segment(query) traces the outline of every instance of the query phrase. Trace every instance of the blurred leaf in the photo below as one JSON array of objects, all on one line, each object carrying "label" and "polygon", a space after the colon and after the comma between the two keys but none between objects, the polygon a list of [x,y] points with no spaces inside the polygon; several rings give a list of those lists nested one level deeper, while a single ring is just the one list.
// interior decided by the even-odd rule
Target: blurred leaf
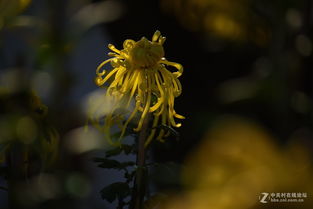
[{"label": "blurred leaf", "polygon": [[123,182],[117,182],[112,184],[111,184],[105,187],[100,191],[102,199],[104,199],[111,203],[117,198],[119,199],[123,199],[129,195],[130,193],[130,189],[128,184]]}]

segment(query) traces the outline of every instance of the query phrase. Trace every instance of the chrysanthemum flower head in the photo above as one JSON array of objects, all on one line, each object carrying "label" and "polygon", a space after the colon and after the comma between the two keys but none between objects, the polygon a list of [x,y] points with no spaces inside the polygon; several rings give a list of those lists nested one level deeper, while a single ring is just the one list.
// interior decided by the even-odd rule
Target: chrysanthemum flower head
[{"label": "chrysanthemum flower head", "polygon": [[[101,128],[108,136],[111,143],[119,144],[119,142],[124,135],[128,124],[138,116],[136,131],[141,131],[144,121],[148,114],[153,115],[153,120],[148,139],[146,141],[147,146],[155,136],[157,131],[160,130],[156,138],[160,140],[170,133],[163,129],[159,129],[160,126],[175,127],[180,127],[181,123],[176,123],[174,118],[183,119],[185,118],[174,111],[174,99],[182,93],[181,82],[177,79],[182,75],[183,69],[182,65],[174,62],[167,61],[164,57],[164,50],[163,45],[166,39],[157,30],[150,41],[144,37],[137,42],[129,39],[124,41],[122,50],[118,50],[110,43],[108,48],[113,51],[108,54],[111,58],[101,63],[97,68],[95,82],[98,87],[102,86],[106,83],[109,83],[105,97],[110,100],[112,108],[105,118],[104,124]],[[114,142],[110,139],[110,131],[114,123],[121,128],[121,132],[119,140]],[[113,69],[108,73],[102,68],[109,62]],[[172,66],[178,70],[174,72],[169,71],[165,66]],[[119,111],[121,108],[130,110],[129,112]],[[131,106],[132,100],[136,101],[134,107]]]}]

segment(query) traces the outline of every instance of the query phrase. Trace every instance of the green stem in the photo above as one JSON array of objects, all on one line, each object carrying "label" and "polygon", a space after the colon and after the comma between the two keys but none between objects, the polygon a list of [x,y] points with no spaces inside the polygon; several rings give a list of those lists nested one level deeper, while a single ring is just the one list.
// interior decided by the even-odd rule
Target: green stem
[{"label": "green stem", "polygon": [[147,115],[144,121],[141,131],[139,135],[138,143],[137,162],[136,161],[137,166],[136,177],[135,175],[134,185],[131,204],[130,208],[133,209],[142,209],[143,207],[143,202],[146,191],[145,177],[146,173],[145,162],[145,142],[147,138],[148,132],[149,119],[150,117],[151,116]]}]

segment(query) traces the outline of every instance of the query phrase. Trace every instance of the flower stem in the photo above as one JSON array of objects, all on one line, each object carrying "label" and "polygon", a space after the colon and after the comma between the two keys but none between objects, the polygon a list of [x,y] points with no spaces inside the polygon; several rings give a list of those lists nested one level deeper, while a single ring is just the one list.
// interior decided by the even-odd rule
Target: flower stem
[{"label": "flower stem", "polygon": [[145,158],[145,154],[146,150],[144,145],[147,138],[148,133],[148,129],[149,119],[150,118],[149,114],[145,117],[141,131],[139,135],[138,143],[137,162],[136,161],[137,168],[136,175],[135,177],[133,190],[132,199],[130,207],[132,209],[142,209],[143,207],[143,202],[146,191],[146,183],[145,176],[146,178]]}]

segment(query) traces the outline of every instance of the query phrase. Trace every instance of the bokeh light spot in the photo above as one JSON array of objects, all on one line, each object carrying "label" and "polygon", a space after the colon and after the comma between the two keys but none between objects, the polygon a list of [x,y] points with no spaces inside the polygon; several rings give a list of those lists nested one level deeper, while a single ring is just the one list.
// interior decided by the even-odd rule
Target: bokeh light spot
[{"label": "bokeh light spot", "polygon": [[300,12],[294,9],[289,9],[286,14],[286,20],[287,22],[291,27],[296,29],[301,27],[302,23],[302,18]]},{"label": "bokeh light spot", "polygon": [[28,144],[32,143],[35,139],[37,136],[37,126],[33,120],[29,117],[25,116],[27,117],[23,117],[17,122],[16,131],[17,136],[23,143]]},{"label": "bokeh light spot", "polygon": [[39,72],[35,74],[32,80],[32,87],[38,96],[42,98],[47,98],[50,94],[53,83],[53,81],[50,74],[46,72]]},{"label": "bokeh light spot", "polygon": [[66,137],[66,143],[67,147],[70,151],[74,153],[79,154],[97,149],[105,148],[106,146],[106,140],[104,140],[102,135],[95,129],[91,127],[83,127],[75,129],[68,133]]},{"label": "bokeh light spot", "polygon": [[301,55],[304,56],[309,56],[311,54],[312,50],[312,44],[311,40],[306,36],[304,35],[300,35],[296,37],[296,39],[295,44],[296,48]]},{"label": "bokeh light spot", "polygon": [[81,174],[77,173],[72,173],[68,178],[66,182],[66,188],[69,194],[73,195],[75,197],[82,198],[87,196],[90,192],[90,184],[86,177]]}]

